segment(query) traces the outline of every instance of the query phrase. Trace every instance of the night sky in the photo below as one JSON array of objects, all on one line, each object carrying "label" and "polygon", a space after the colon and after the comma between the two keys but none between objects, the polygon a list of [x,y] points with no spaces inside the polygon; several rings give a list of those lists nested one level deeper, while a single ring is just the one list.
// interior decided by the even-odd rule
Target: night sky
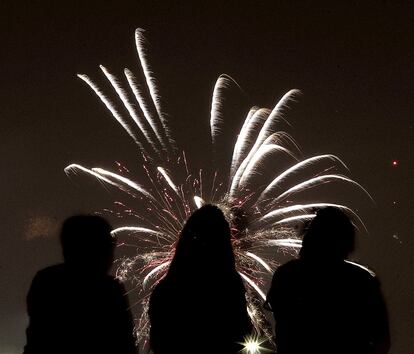
[{"label": "night sky", "polygon": [[[0,260],[0,353],[18,354],[24,345],[26,321],[25,297],[36,270],[61,260],[57,236],[61,220],[74,213],[95,211],[111,205],[115,196],[87,178],[68,179],[62,169],[73,162],[113,169],[114,161],[121,161],[129,166],[136,162],[136,147],[87,86],[76,77],[76,73],[85,73],[95,78],[102,78],[98,65],[103,64],[120,74],[124,67],[139,68],[134,43],[134,30],[138,27],[145,28],[148,41],[148,59],[158,81],[164,110],[170,115],[171,128],[179,145],[189,151],[189,157],[196,167],[206,158],[209,144],[207,132],[212,88],[218,74],[229,73],[244,90],[239,103],[243,108],[255,105],[271,108],[288,89],[299,88],[303,93],[286,114],[291,126],[288,130],[300,145],[304,156],[330,152],[342,158],[351,170],[350,175],[372,194],[375,204],[361,193],[354,192],[351,204],[364,220],[370,233],[360,235],[354,259],[372,268],[380,278],[389,308],[392,334],[392,354],[414,353],[412,337],[414,327],[413,214],[413,209],[414,75],[414,7],[411,1],[221,1],[178,2],[160,1],[14,1],[0,2],[0,81],[1,153],[2,223]],[[240,116],[233,124],[242,124],[244,116]]]}]

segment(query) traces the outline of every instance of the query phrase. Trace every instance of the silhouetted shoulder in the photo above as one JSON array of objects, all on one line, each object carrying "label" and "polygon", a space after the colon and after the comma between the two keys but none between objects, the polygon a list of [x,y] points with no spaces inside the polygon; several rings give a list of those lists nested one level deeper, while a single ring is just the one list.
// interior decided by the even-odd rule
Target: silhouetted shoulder
[{"label": "silhouetted shoulder", "polygon": [[56,264],[58,265],[53,265],[45,268],[39,271],[38,271],[33,280],[34,281],[41,282],[47,279],[47,280],[55,278],[59,278],[63,275],[67,273],[66,270],[66,266],[63,264]]},{"label": "silhouetted shoulder", "polygon": [[47,297],[48,298],[51,294],[52,288],[61,287],[67,280],[67,273],[65,265],[61,264],[57,264],[43,269],[37,272],[32,281],[32,283],[27,297],[29,316],[37,305],[38,301],[48,301]]},{"label": "silhouetted shoulder", "polygon": [[98,289],[103,287],[107,290],[112,290],[110,292],[125,293],[124,286],[117,279],[110,275],[106,274],[101,274],[97,277],[88,275],[86,268],[84,273],[74,270],[64,264],[58,264],[43,269],[37,272],[32,282],[31,292],[38,290],[42,292],[46,296],[46,289],[49,288],[54,289],[54,296],[60,295],[64,297],[64,293],[60,293],[60,290],[80,291],[83,292],[89,288],[94,288]]},{"label": "silhouetted shoulder", "polygon": [[359,287],[360,291],[366,290],[368,296],[374,296],[378,297],[381,296],[380,283],[379,279],[376,277],[375,273],[368,269],[364,267],[357,264],[350,263],[345,261],[343,264],[344,272],[345,274],[343,275],[345,279],[349,279],[350,283],[354,284],[355,289]]},{"label": "silhouetted shoulder", "polygon": [[272,282],[287,279],[285,280],[289,280],[292,276],[298,275],[304,272],[305,270],[305,266],[301,260],[297,259],[288,262],[278,267],[274,273]]},{"label": "silhouetted shoulder", "polygon": [[151,317],[157,316],[154,309],[158,312],[164,311],[164,309],[160,311],[158,306],[162,305],[166,302],[174,301],[172,292],[173,288],[168,286],[168,282],[162,279],[154,288],[150,296],[149,311],[150,318]]},{"label": "silhouetted shoulder", "polygon": [[346,286],[358,287],[359,286],[377,287],[380,285],[378,280],[373,272],[362,266],[350,262],[342,261],[334,263],[314,262],[307,262],[301,259],[298,259],[287,262],[286,264],[282,265],[275,271],[272,282],[272,285],[276,286],[276,283],[295,283],[302,280],[306,282],[322,280],[327,287],[330,284],[334,284],[339,281]]},{"label": "silhouetted shoulder", "polygon": [[277,268],[276,273],[280,274],[284,274],[288,272],[301,271],[303,268],[303,263],[301,260],[297,259],[293,260],[292,260],[282,265]]},{"label": "silhouetted shoulder", "polygon": [[270,306],[273,312],[283,301],[282,299],[285,295],[286,291],[290,291],[290,285],[286,286],[284,284],[298,284],[298,279],[303,277],[305,269],[302,261],[298,260],[292,260],[278,267],[275,272],[272,279],[271,286],[267,295],[266,303]]},{"label": "silhouetted shoulder", "polygon": [[[344,261],[332,268],[332,275],[346,287],[352,289],[358,289],[359,292],[365,291],[370,292],[375,291],[376,288],[379,288],[379,282],[374,273],[366,268],[357,264],[352,263]],[[328,275],[330,270],[327,270]]]},{"label": "silhouetted shoulder", "polygon": [[25,348],[25,354],[48,354],[53,352],[66,353],[76,352],[81,345],[87,352],[114,353],[136,353],[135,340],[133,333],[133,322],[129,309],[128,301],[125,295],[125,288],[119,281],[110,275],[102,274],[96,277],[87,275],[87,269],[82,275],[63,264],[46,268],[38,272],[34,278],[27,297],[27,303],[30,322],[27,332],[27,344]]}]

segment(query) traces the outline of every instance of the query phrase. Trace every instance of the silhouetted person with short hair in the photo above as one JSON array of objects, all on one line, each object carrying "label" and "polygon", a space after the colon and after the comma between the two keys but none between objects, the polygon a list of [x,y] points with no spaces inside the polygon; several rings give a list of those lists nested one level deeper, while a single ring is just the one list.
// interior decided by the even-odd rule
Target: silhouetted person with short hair
[{"label": "silhouetted person with short hair", "polygon": [[116,240],[111,234],[111,227],[106,220],[99,216],[79,215],[68,218],[64,223],[60,234],[63,251],[64,263],[46,268],[38,272],[33,281],[27,297],[29,324],[27,331],[27,342],[23,354],[71,354],[78,353],[137,354],[133,332],[133,323],[123,285],[113,277],[108,274],[113,262]]},{"label": "silhouetted person with short hair", "polygon": [[251,330],[251,326],[246,307],[245,289],[242,280],[235,268],[235,261],[231,241],[230,227],[220,209],[212,205],[205,205],[193,213],[187,221],[181,233],[174,256],[167,274],[157,285],[151,294],[149,312],[151,325],[150,338],[150,345],[155,354],[189,353],[206,354],[229,354],[236,353],[242,349],[241,343]]},{"label": "silhouetted person with short hair", "polygon": [[347,215],[337,208],[329,207],[318,211],[305,232],[299,259],[291,261],[276,270],[267,299],[273,311],[276,325],[277,354],[383,354],[388,353],[390,343],[387,313],[378,281],[374,276],[360,266],[346,262],[346,258],[354,250],[355,236],[354,227]]}]

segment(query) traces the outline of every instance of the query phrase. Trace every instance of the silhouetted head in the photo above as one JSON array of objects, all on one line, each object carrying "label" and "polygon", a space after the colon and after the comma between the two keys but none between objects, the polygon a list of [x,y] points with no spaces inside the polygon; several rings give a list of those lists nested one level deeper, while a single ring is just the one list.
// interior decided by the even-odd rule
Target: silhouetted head
[{"label": "silhouetted head", "polygon": [[340,209],[333,207],[328,207],[323,209],[319,210],[306,229],[304,234],[302,248],[300,252],[301,258],[309,260],[344,260],[354,250],[355,242],[355,228],[348,216]]},{"label": "silhouetted head", "polygon": [[63,251],[63,255],[65,263],[76,268],[82,268],[87,273],[107,273],[112,265],[114,254],[114,249],[116,245],[116,240],[111,234],[112,229],[109,223],[103,218],[99,216],[89,215],[77,215],[66,219],[63,224],[60,237]]},{"label": "silhouetted head", "polygon": [[225,272],[228,270],[234,271],[235,267],[234,262],[234,256],[231,241],[230,227],[224,216],[223,212],[217,207],[213,205],[204,205],[190,216],[182,230],[170,268],[169,273],[205,272],[215,272],[218,270]]}]

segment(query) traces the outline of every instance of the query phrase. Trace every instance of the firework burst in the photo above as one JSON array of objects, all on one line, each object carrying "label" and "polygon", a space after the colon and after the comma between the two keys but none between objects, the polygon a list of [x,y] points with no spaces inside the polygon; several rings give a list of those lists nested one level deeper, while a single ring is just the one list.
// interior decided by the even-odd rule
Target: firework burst
[{"label": "firework burst", "polygon": [[[128,205],[116,202],[124,214],[134,217],[135,222],[113,230],[114,234],[123,236],[120,247],[132,248],[134,254],[118,259],[117,276],[123,280],[131,281],[142,306],[141,315],[135,322],[139,341],[144,346],[148,337],[149,325],[147,314],[148,298],[152,288],[165,274],[172,259],[179,234],[186,220],[191,213],[205,203],[214,203],[223,210],[231,225],[233,247],[235,252],[237,269],[245,282],[247,290],[248,311],[256,332],[254,336],[272,339],[272,333],[262,307],[265,296],[264,286],[278,265],[277,251],[294,253],[302,245],[295,226],[312,219],[319,208],[327,206],[336,206],[359,219],[351,209],[344,205],[330,203],[318,200],[311,203],[297,204],[294,198],[303,191],[331,182],[352,184],[365,191],[360,185],[344,175],[335,173],[339,169],[346,170],[346,166],[338,157],[328,154],[301,159],[299,149],[290,135],[278,129],[288,105],[299,95],[299,90],[290,90],[279,100],[272,110],[256,107],[250,109],[235,141],[228,173],[225,178],[215,172],[207,182],[202,170],[194,174],[190,172],[185,153],[178,149],[171,135],[168,124],[160,104],[160,99],[155,80],[147,62],[143,30],[136,29],[135,39],[143,80],[139,81],[130,69],[124,69],[124,77],[118,78],[103,66],[99,66],[114,91],[111,95],[105,95],[103,91],[89,76],[82,74],[78,75],[96,94],[112,115],[137,145],[142,156],[142,169],[144,173],[139,183],[130,178],[130,172],[118,162],[118,173],[100,168],[89,168],[76,164],[68,165],[65,170],[67,174],[85,173],[124,192],[145,208],[145,212],[136,212]],[[238,86],[229,75],[221,75],[216,82],[212,94],[210,123],[213,151],[225,123],[223,109],[225,92],[232,86]],[[273,162],[281,156],[289,161],[287,169],[269,171],[269,160]],[[255,181],[259,175],[261,180],[260,185]],[[267,167],[265,174],[262,167]]]}]

